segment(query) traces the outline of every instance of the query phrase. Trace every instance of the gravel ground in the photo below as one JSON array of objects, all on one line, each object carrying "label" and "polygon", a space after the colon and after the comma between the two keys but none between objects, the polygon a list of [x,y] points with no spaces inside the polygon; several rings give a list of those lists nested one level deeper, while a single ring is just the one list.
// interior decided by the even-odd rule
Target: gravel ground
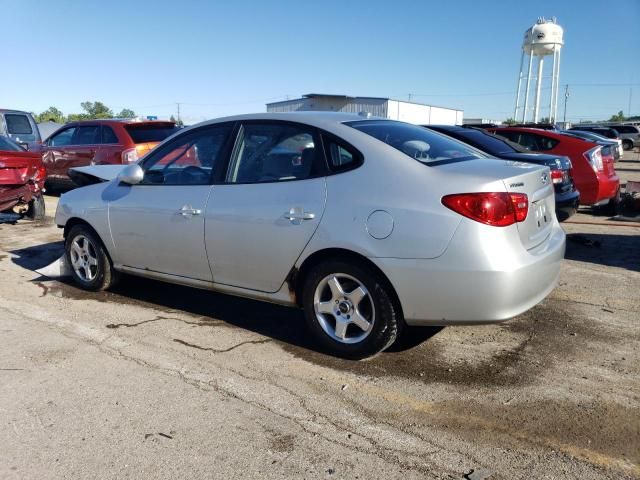
[{"label": "gravel ground", "polygon": [[[47,264],[61,253],[61,232],[51,221],[0,224],[0,473],[2,479],[53,478],[461,478],[475,470],[476,479],[560,478],[603,479],[640,478],[640,223],[613,222],[586,209],[563,225],[568,234],[567,255],[559,286],[544,302],[525,314],[499,325],[415,331],[417,341],[364,362],[348,362],[317,353],[297,310],[130,277],[112,292],[88,294],[69,284],[41,277],[32,270]],[[617,165],[623,179],[640,180],[640,154],[629,154]],[[52,216],[57,198],[46,198]]]}]

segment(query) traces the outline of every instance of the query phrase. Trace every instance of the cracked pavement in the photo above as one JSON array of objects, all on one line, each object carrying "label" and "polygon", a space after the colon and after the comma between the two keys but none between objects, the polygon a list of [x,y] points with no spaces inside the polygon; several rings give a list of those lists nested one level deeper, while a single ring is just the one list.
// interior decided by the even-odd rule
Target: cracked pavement
[{"label": "cracked pavement", "polygon": [[[422,330],[414,333],[416,342],[366,361],[352,362],[325,356],[313,345],[298,310],[130,277],[110,293],[86,293],[67,283],[43,278],[33,271],[58,257],[62,233],[50,221],[0,226],[0,446],[0,478],[384,478],[461,478],[473,470],[491,471],[491,478],[640,478],[640,326],[640,227],[615,226],[585,210],[573,218],[580,223],[565,223],[567,233],[602,242],[600,247],[570,241],[559,287],[542,304],[523,315],[499,325]],[[629,159],[624,167],[640,171],[640,160]],[[56,197],[47,197],[49,216],[54,213]]]}]

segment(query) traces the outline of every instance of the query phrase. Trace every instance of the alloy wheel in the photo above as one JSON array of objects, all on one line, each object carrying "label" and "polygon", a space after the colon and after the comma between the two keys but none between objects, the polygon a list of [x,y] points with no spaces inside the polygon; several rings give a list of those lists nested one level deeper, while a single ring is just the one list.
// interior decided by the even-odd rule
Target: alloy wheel
[{"label": "alloy wheel", "polygon": [[372,297],[365,285],[354,277],[343,273],[336,273],[324,277],[318,284],[314,293],[314,308],[316,317],[321,327],[328,336],[341,343],[352,344],[363,341],[371,332],[375,319],[375,310]]},{"label": "alloy wheel", "polygon": [[98,272],[98,259],[96,249],[95,247],[87,237],[83,235],[78,235],[72,240],[70,248],[70,260],[75,273],[82,281],[89,282],[93,281],[95,279]]}]

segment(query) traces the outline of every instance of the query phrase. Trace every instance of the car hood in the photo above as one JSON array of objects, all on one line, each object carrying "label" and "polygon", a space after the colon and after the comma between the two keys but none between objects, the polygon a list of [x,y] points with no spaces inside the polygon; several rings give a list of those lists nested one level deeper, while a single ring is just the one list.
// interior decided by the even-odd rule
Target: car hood
[{"label": "car hood", "polygon": [[102,182],[107,182],[115,179],[118,175],[127,165],[93,165],[95,166],[78,167],[69,169],[69,177],[79,186],[84,186]]}]

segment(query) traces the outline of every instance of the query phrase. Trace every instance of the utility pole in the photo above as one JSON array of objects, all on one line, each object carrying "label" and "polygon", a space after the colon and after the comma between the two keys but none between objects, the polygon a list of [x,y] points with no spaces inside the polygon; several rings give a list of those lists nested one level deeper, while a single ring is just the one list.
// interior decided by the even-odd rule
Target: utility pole
[{"label": "utility pole", "polygon": [[567,83],[565,86],[564,103],[564,107],[563,122],[565,125],[565,129],[566,127],[566,117],[567,101],[569,97],[569,86]]},{"label": "utility pole", "polygon": [[627,117],[631,117],[631,109],[632,91],[632,86],[630,86],[629,89],[628,104]]},{"label": "utility pole", "polygon": [[181,124],[181,120],[180,107],[181,103],[179,102],[176,103],[177,107],[177,123],[180,124]]},{"label": "utility pole", "polygon": [[411,101],[412,94],[410,92],[408,95],[408,102],[412,102]]}]

